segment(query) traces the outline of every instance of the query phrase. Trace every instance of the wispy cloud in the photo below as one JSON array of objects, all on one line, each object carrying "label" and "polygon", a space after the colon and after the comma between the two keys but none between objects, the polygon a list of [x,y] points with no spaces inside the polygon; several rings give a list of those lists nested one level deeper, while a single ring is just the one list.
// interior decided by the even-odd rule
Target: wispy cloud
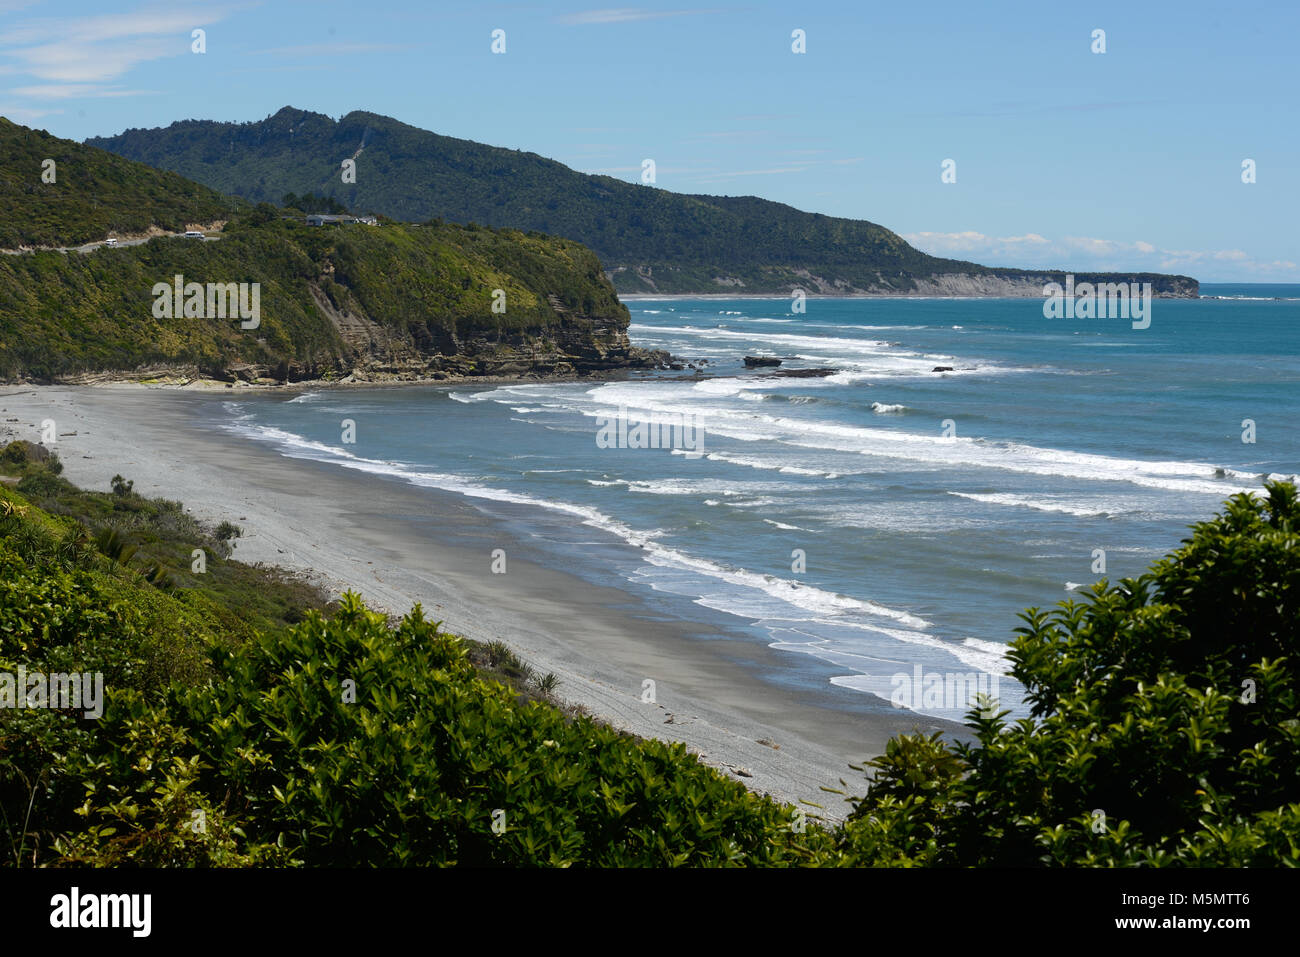
[{"label": "wispy cloud", "polygon": [[610,9],[591,10],[558,17],[557,22],[572,25],[609,24],[719,12],[715,10],[652,10],[641,8],[614,8]]},{"label": "wispy cloud", "polygon": [[0,115],[8,118],[12,121],[17,121],[25,124],[45,116],[62,114],[63,110],[34,109],[29,107],[14,105],[8,105],[0,103]]},{"label": "wispy cloud", "polygon": [[12,88],[7,93],[17,96],[50,99],[94,98],[121,97],[158,94],[157,90],[125,89],[95,84],[48,84]]},{"label": "wispy cloud", "polygon": [[8,74],[25,74],[51,84],[101,84],[116,80],[140,63],[190,52],[191,32],[221,20],[237,7],[181,3],[143,6],[131,12],[85,17],[48,17],[29,19],[0,30],[0,56],[6,61],[0,67]]}]

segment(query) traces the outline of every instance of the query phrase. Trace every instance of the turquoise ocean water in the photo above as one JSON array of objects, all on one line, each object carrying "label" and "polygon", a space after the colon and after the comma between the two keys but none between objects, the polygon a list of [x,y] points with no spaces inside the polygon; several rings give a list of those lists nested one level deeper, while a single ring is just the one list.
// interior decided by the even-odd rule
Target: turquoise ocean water
[{"label": "turquoise ocean water", "polygon": [[[319,459],[465,495],[556,566],[648,596],[667,613],[693,603],[721,612],[739,633],[782,650],[793,675],[807,655],[829,664],[832,684],[886,700],[899,686],[895,674],[1005,674],[1003,651],[1023,607],[1053,605],[1097,580],[1137,574],[1180,542],[1191,523],[1210,517],[1227,496],[1300,471],[1300,286],[1205,286],[1197,301],[1156,300],[1146,330],[1121,319],[1045,319],[1041,300],[808,300],[801,315],[784,300],[641,300],[630,303],[633,342],[706,363],[708,372],[646,375],[619,382],[430,387],[243,397],[213,403],[203,420],[292,456]],[[599,425],[616,415],[700,427],[676,448],[602,448]],[[771,369],[745,369],[744,355],[781,356],[783,369],[832,369],[818,378],[774,377]],[[925,713],[959,718],[967,702],[917,700],[909,703]],[[1003,703],[1019,711],[1019,688],[1004,676],[996,687]],[[357,422],[357,443],[341,442],[341,419]]]}]

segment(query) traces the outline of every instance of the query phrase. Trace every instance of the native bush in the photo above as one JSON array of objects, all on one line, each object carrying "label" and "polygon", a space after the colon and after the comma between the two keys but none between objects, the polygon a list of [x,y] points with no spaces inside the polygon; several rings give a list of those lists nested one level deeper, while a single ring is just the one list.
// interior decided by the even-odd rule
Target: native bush
[{"label": "native bush", "polygon": [[[53,519],[0,488],[0,669],[104,670],[107,708],[98,723],[53,710],[0,710],[0,810],[9,861],[22,864],[185,866],[309,865],[696,866],[1274,866],[1300,863],[1300,713],[1296,645],[1300,606],[1299,504],[1293,485],[1269,484],[1265,496],[1237,496],[1145,576],[1098,584],[1084,598],[1026,612],[1009,656],[1032,713],[1022,720],[971,712],[974,742],[951,744],[941,735],[901,735],[864,767],[873,777],[843,828],[827,829],[709,769],[680,745],[643,741],[520,695],[475,670],[462,642],[414,610],[394,626],[349,594],[330,618],[309,609],[293,627],[229,628],[250,584],[232,577],[222,589],[162,591],[127,566],[101,558],[83,567],[87,533],[69,519]],[[503,644],[485,650],[501,664],[518,661]],[[26,532],[49,541],[31,548]]]},{"label": "native bush", "polygon": [[1269,483],[1263,496],[1237,495],[1215,519],[1197,525],[1181,547],[1139,578],[1098,583],[1084,601],[1064,601],[1052,611],[1029,609],[1010,651],[1012,675],[1026,686],[1033,716],[1013,723],[971,713],[977,743],[948,746],[937,739],[903,738],[869,765],[878,777],[846,828],[847,845],[870,862],[923,859],[936,864],[1132,866],[1136,865],[1293,866],[1300,864],[1300,625],[1300,507],[1293,484]]},{"label": "native bush", "polygon": [[637,741],[586,719],[571,721],[553,707],[518,703],[508,688],[478,678],[460,643],[414,610],[394,629],[351,594],[330,622],[314,614],[283,638],[216,654],[216,679],[206,687],[176,690],[163,711],[135,696],[110,710],[100,730],[102,741],[84,775],[94,783],[84,812],[95,827],[152,829],[157,815],[146,810],[127,821],[114,809],[127,795],[147,793],[140,771],[152,754],[140,752],[141,727],[156,727],[160,714],[187,731],[168,744],[176,762],[198,769],[188,791],[233,816],[253,846],[291,847],[296,858],[310,865],[594,865],[745,864],[807,861],[831,844],[828,833],[812,828],[796,834],[789,809],[754,795],[703,765],[678,745]]}]

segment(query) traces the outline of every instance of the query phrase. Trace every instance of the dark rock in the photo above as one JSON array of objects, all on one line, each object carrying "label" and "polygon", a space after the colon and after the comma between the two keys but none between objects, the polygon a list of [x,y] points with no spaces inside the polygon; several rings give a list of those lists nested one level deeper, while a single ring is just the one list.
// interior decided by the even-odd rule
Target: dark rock
[{"label": "dark rock", "polygon": [[252,383],[262,377],[265,371],[265,367],[261,367],[246,363],[233,363],[224,370],[227,379]]},{"label": "dark rock", "polygon": [[744,363],[746,367],[775,367],[781,365],[782,360],[774,357],[754,356],[744,356]]},{"label": "dark rock", "polygon": [[841,370],[826,368],[814,368],[810,369],[799,369],[781,370],[770,375],[769,377],[810,378],[816,378],[830,376]]},{"label": "dark rock", "polygon": [[945,372],[954,371],[953,367],[947,366],[937,366],[932,369],[933,372]]}]

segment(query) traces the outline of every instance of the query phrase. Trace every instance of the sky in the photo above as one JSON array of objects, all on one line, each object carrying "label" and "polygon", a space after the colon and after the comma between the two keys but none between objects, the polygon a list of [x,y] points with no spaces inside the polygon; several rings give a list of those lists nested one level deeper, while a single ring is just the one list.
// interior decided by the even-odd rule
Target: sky
[{"label": "sky", "polygon": [[[1300,3],[1114,2],[725,2],[692,7],[676,0],[610,8],[594,4],[635,0],[552,0],[542,3],[292,0],[137,3],[0,0],[0,115],[72,140],[192,119],[255,122],[288,105],[333,116],[364,109],[447,135],[539,153],[578,169],[640,182],[644,159],[654,159],[657,188],[692,193],[759,196],[810,211],[880,223],[929,253],[1013,267],[1174,271],[1208,282],[1300,282],[1300,58],[1295,52]],[[496,30],[504,31],[504,53],[491,50]],[[195,52],[194,30],[203,30],[204,53]],[[803,31],[805,53],[795,53],[795,30]],[[1245,162],[1253,160],[1254,182],[1243,182]]]}]

